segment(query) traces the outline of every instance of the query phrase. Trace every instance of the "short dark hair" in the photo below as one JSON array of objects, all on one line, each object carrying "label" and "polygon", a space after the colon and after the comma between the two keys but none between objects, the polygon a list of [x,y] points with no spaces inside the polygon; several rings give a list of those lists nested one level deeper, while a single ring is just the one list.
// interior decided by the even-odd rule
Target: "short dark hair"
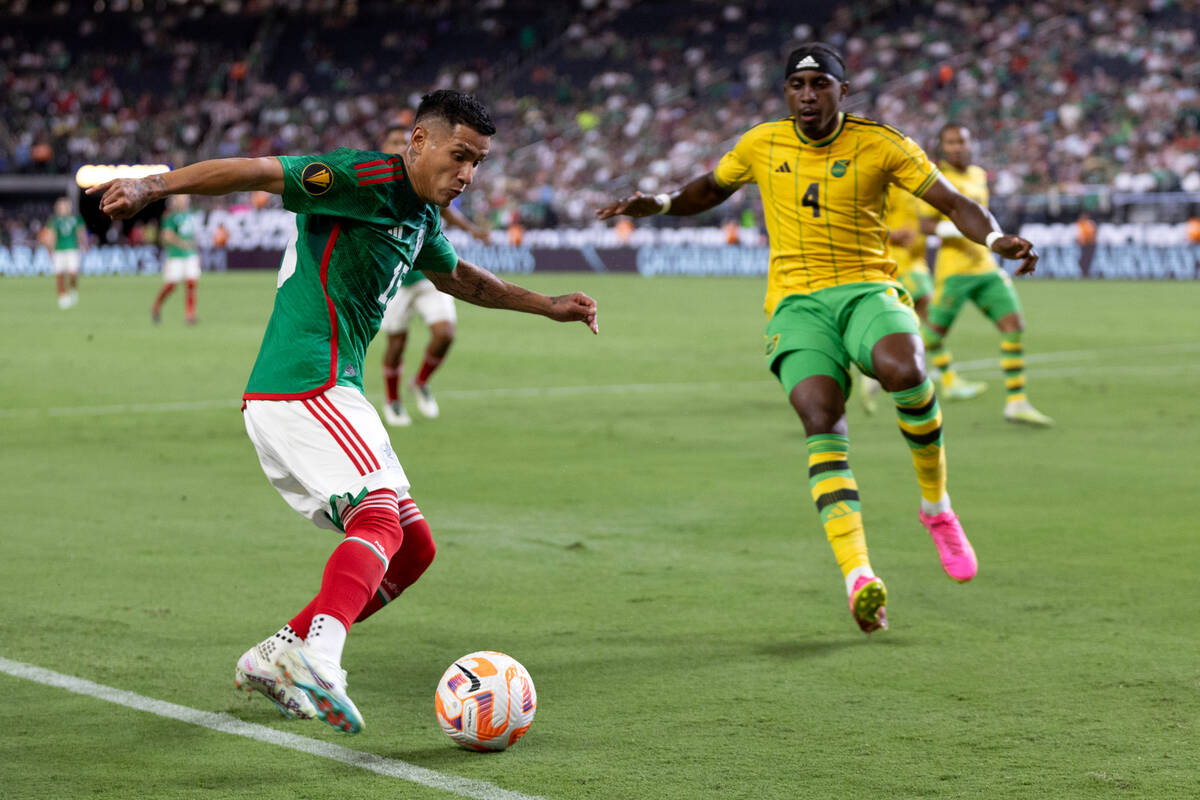
[{"label": "short dark hair", "polygon": [[961,122],[950,121],[941,126],[937,133],[937,141],[940,143],[945,133],[951,130],[962,129],[969,130],[965,124]]},{"label": "short dark hair", "polygon": [[490,136],[495,134],[496,128],[486,108],[474,95],[455,90],[441,89],[423,96],[414,119],[414,125],[419,124],[424,117],[438,117],[452,125],[463,124],[484,135]]}]

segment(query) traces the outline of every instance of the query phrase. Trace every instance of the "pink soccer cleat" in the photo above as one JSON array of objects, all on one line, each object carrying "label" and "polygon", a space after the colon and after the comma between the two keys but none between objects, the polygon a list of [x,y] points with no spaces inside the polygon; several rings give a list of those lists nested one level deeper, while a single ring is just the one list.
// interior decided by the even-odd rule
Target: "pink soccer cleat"
[{"label": "pink soccer cleat", "polygon": [[886,630],[888,626],[885,607],[887,599],[886,587],[881,579],[876,576],[862,575],[856,580],[849,599],[850,610],[856,622],[864,633],[870,633],[877,630]]},{"label": "pink soccer cleat", "polygon": [[961,583],[971,580],[976,574],[978,567],[976,555],[956,515],[952,510],[933,516],[920,512],[920,520],[929,532],[937,548],[941,562],[946,573],[953,579]]}]

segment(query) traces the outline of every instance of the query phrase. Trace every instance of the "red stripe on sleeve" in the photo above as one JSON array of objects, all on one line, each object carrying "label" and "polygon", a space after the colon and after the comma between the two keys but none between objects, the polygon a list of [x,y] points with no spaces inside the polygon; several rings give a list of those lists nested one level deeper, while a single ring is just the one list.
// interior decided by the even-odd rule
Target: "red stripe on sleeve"
[{"label": "red stripe on sleeve", "polygon": [[364,170],[357,172],[357,178],[361,179],[377,175],[389,173],[403,175],[403,166],[394,166],[390,165],[381,168]]},{"label": "red stripe on sleeve", "polygon": [[389,182],[404,177],[402,173],[398,174],[394,174],[390,176],[381,178],[376,178],[368,180],[362,180],[358,181],[358,186],[364,186],[378,183]]}]

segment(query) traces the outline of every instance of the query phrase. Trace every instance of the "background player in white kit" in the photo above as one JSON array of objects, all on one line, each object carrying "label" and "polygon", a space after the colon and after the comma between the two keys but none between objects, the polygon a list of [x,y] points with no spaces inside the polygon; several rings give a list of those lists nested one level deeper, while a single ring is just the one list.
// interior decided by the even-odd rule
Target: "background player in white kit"
[{"label": "background player in white kit", "polygon": [[88,191],[104,193],[99,208],[114,218],[128,218],[152,201],[178,193],[217,195],[258,189],[282,195],[284,207],[297,213],[298,238],[281,263],[273,312],[244,395],[244,422],[268,479],[290,505],[316,525],[346,533],[326,563],[318,595],[284,627],[243,654],[234,671],[239,687],[264,693],[290,717],[318,717],[339,730],[356,734],[364,720],[347,694],[341,658],[348,630],[416,580],[433,558],[432,541],[379,415],[363,395],[361,376],[366,349],[402,276],[413,267],[423,270],[440,289],[478,305],[537,313],[558,321],[583,321],[596,333],[596,302],[582,293],[550,297],[515,286],[459,258],[442,232],[439,210],[465,190],[488,151],[495,128],[485,109],[471,95],[443,89],[424,98],[417,112],[411,140],[403,155],[342,149],[318,156],[217,159],[136,180],[113,180]]},{"label": "background player in white kit", "polygon": [[[415,312],[430,330],[430,338],[420,368],[411,385],[418,409],[422,415],[430,419],[437,418],[440,410],[427,381],[443,362],[454,340],[456,329],[456,314],[452,296],[439,291],[419,270],[407,273],[384,314],[381,330],[388,337],[382,361],[385,389],[384,420],[389,425],[406,426],[411,424],[411,418],[401,400],[400,389],[404,353],[410,323]],[[491,236],[487,229],[473,222],[453,207],[442,208],[442,219],[446,225],[461,228],[486,245]],[[402,125],[393,125],[386,131],[382,146],[384,153],[401,153],[408,147],[411,129]]]}]

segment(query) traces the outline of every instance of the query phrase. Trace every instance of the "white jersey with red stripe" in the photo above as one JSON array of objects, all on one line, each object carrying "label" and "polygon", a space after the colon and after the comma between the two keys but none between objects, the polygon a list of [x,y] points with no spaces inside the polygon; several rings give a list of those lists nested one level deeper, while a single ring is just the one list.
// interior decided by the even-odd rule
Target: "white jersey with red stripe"
[{"label": "white jersey with red stripe", "polygon": [[377,412],[357,388],[335,385],[320,394],[297,400],[246,400],[243,415],[247,432],[257,451],[261,465],[270,482],[292,508],[322,528],[344,531],[347,520],[369,503],[380,501],[369,493],[386,488],[394,491],[404,509],[410,485]]}]

